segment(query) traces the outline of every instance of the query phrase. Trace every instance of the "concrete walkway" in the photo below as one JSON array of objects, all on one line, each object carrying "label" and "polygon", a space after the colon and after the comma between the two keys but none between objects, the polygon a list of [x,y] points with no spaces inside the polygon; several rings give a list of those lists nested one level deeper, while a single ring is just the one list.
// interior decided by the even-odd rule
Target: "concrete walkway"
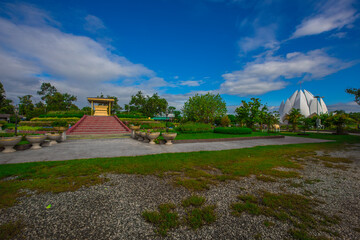
[{"label": "concrete walkway", "polygon": [[309,138],[293,137],[286,136],[285,138],[248,140],[221,142],[216,142],[188,143],[168,145],[152,145],[134,140],[129,138],[117,139],[98,139],[76,140],[69,140],[51,147],[47,147],[37,150],[28,150],[5,154],[0,152],[0,164],[21,163],[28,162],[53,161],[77,159],[114,157],[123,156],[134,156],[165,153],[187,152],[206,151],[212,151],[232,149],[246,148],[258,146],[273,145],[298,144],[301,143],[315,143],[328,142],[328,140],[313,139]]}]

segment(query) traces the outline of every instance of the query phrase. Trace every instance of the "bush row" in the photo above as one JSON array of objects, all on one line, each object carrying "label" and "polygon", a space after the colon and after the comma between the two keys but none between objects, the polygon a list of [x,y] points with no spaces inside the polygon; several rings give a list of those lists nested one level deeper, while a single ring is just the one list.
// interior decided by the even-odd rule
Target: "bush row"
[{"label": "bush row", "polygon": [[143,124],[141,125],[141,129],[157,129],[166,128],[166,124],[163,122],[159,122],[157,123],[149,123]]},{"label": "bush row", "polygon": [[58,118],[56,117],[48,117],[46,118],[33,118],[29,121],[56,121],[60,120],[70,122],[77,121],[81,119],[77,117]]},{"label": "bush row", "polygon": [[251,134],[252,132],[253,131],[249,128],[233,127],[218,127],[214,129],[214,133],[218,133],[231,134]]},{"label": "bush row", "polygon": [[117,114],[117,117],[120,118],[132,118],[130,119],[135,118],[149,118],[147,117],[142,115],[128,114]]},{"label": "bush row", "polygon": [[200,133],[209,132],[213,132],[212,126],[210,124],[200,123],[189,122],[182,124],[175,129],[178,131],[184,133]]},{"label": "bush row", "polygon": [[59,120],[53,121],[23,121],[19,122],[18,126],[24,126],[39,127],[43,127],[58,126],[62,126],[67,127],[70,123],[70,125],[74,125],[77,121],[70,121],[58,119]]}]

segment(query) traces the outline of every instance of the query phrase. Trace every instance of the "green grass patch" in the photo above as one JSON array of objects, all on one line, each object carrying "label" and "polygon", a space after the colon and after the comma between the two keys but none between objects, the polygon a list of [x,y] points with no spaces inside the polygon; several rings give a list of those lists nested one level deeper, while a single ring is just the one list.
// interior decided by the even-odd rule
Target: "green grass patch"
[{"label": "green grass patch", "polygon": [[257,178],[255,179],[265,182],[275,182],[278,181],[274,178],[269,176],[263,175],[259,175],[255,177]]},{"label": "green grass patch", "polygon": [[195,208],[187,212],[186,221],[189,226],[193,229],[196,229],[201,227],[204,225],[213,223],[216,219],[215,208],[214,204],[209,206],[205,206],[201,208]]},{"label": "green grass patch", "polygon": [[179,217],[177,212],[173,212],[176,207],[174,204],[169,203],[167,204],[162,204],[158,206],[158,211],[145,211],[141,214],[146,221],[151,223],[155,225],[157,229],[154,231],[162,236],[166,236],[167,232],[169,229],[177,227],[179,224]]},{"label": "green grass patch", "polygon": [[193,206],[194,207],[198,207],[202,206],[205,202],[205,198],[201,196],[194,195],[192,196],[191,196],[187,198],[182,201],[182,206],[185,207]]},{"label": "green grass patch", "polygon": [[302,236],[300,235],[309,237],[304,239],[316,239],[309,236],[307,232],[314,229],[320,232],[323,232],[328,229],[326,227],[339,223],[339,218],[333,216],[329,216],[315,209],[319,202],[301,195],[282,193],[278,194],[267,192],[262,192],[259,196],[249,195],[244,195],[238,196],[239,202],[234,203],[231,205],[232,213],[236,216],[238,216],[245,212],[254,215],[264,215],[282,221],[287,221],[295,228],[290,230],[290,234],[296,239],[302,239],[297,237]]}]

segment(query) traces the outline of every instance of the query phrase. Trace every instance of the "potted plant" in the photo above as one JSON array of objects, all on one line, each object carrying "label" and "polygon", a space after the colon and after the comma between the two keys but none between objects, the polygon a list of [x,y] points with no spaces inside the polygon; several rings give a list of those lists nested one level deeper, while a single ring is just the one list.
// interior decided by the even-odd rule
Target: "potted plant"
[{"label": "potted plant", "polygon": [[170,141],[174,140],[177,135],[177,133],[171,132],[164,132],[161,134],[166,141],[166,145],[170,145],[173,143]]},{"label": "potted plant", "polygon": [[160,136],[160,132],[156,132],[148,131],[146,134],[147,138],[150,140],[149,144],[155,144],[154,140]]},{"label": "potted plant", "polygon": [[32,145],[33,146],[29,149],[34,150],[39,149],[41,148],[40,144],[46,139],[46,136],[44,135],[29,135],[25,136],[26,140],[30,142]]},{"label": "potted plant", "polygon": [[0,137],[0,145],[4,146],[5,149],[1,152],[5,153],[8,153],[15,152],[14,146],[20,142],[22,138],[22,136],[9,136],[5,135],[4,137]]},{"label": "potted plant", "polygon": [[46,134],[47,138],[51,141],[50,142],[49,146],[52,146],[58,143],[56,142],[61,139],[61,134],[59,133],[55,133],[51,132],[53,133],[48,133]]}]

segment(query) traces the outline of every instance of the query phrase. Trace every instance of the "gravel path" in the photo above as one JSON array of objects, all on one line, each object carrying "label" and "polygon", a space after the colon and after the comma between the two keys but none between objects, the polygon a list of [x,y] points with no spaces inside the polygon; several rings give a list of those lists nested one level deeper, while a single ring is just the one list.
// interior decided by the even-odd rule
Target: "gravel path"
[{"label": "gravel path", "polygon": [[[161,239],[154,232],[154,227],[141,217],[141,213],[145,210],[154,210],[158,204],[172,202],[179,206],[181,201],[192,193],[181,187],[174,187],[168,180],[152,176],[122,175],[106,175],[111,180],[104,184],[80,189],[74,192],[68,192],[56,194],[46,193],[22,198],[20,203],[13,207],[0,210],[0,224],[21,219],[27,225],[17,239]],[[236,196],[240,194],[255,194],[262,190],[277,192],[302,193],[306,190],[315,194],[311,197],[326,202],[319,205],[319,210],[331,215],[336,214],[342,219],[340,223],[330,228],[334,231],[338,231],[340,237],[328,236],[337,239],[360,239],[360,233],[355,231],[360,225],[360,145],[353,145],[351,150],[330,153],[334,156],[348,157],[354,161],[346,171],[338,169],[324,167],[321,163],[316,163],[309,160],[299,160],[305,167],[299,171],[303,178],[291,180],[292,182],[301,183],[304,187],[292,187],[288,180],[281,180],[277,182],[266,182],[258,181],[254,176],[213,186],[207,191],[199,193],[207,198],[209,204],[216,204],[216,210],[218,218],[215,223],[201,228],[195,231],[183,226],[169,231],[167,239],[253,239],[260,236],[264,239],[287,239],[291,238],[288,234],[289,225],[271,218],[243,214],[239,217],[231,216],[229,205],[236,201]],[[276,224],[270,227],[265,227],[264,222],[267,218]],[[319,180],[311,184],[305,184],[304,180]],[[47,204],[52,204],[51,209],[46,209]]]},{"label": "gravel path", "polygon": [[137,141],[129,138],[115,139],[98,139],[76,140],[69,140],[57,145],[36,150],[28,150],[5,154],[0,153],[0,164],[19,163],[27,162],[50,161],[93,158],[107,157],[130,156],[147,155],[151,154],[200,151],[211,151],[232,149],[247,148],[256,146],[275,145],[306,143],[311,143],[328,142],[328,140],[314,139],[309,138],[293,137],[286,136],[285,138],[271,139],[242,140],[240,141],[187,143],[168,145],[153,145]]}]

